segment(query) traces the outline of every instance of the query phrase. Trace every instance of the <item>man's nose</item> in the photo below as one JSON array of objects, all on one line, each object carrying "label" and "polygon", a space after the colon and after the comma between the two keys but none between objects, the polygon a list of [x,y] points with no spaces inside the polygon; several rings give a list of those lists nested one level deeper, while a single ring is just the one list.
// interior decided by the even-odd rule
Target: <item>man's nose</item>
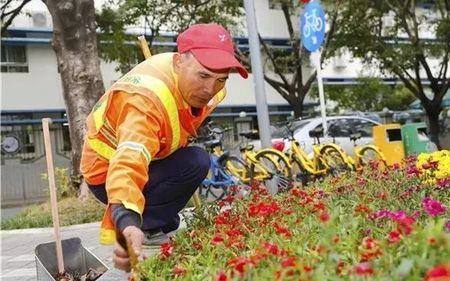
[{"label": "man's nose", "polygon": [[206,82],[204,86],[204,90],[209,96],[213,96],[215,93],[215,85],[214,81],[209,81],[207,82]]}]

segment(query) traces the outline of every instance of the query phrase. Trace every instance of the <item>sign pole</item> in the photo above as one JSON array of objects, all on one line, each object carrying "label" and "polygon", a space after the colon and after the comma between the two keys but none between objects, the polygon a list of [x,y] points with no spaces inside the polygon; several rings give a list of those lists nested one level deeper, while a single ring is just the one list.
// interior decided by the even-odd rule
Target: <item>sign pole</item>
[{"label": "sign pole", "polygon": [[316,68],[318,85],[319,95],[320,106],[322,121],[322,125],[324,132],[323,131],[325,138],[328,134],[328,131],[326,119],[326,105],[324,95],[323,83],[321,69],[320,56],[321,58],[321,51],[316,51],[311,53],[311,59]]}]

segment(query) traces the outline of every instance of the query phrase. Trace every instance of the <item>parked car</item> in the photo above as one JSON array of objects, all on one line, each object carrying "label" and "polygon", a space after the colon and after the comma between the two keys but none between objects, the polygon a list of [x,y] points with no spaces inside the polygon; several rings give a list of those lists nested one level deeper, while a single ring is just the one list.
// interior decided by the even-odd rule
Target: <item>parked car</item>
[{"label": "parked car", "polygon": [[[357,145],[360,145],[373,143],[372,132],[372,127],[381,124],[365,117],[355,116],[331,116],[326,118],[329,135],[326,139],[321,138],[321,141],[329,142],[333,141],[344,149],[349,155],[354,155],[354,144],[349,137],[351,133],[360,133],[362,137],[357,141]],[[314,140],[308,135],[311,130],[322,128],[322,120],[321,116],[316,118],[305,119],[292,122],[292,128],[294,132],[294,137],[302,146],[304,150],[308,153],[312,152],[312,147]],[[289,135],[287,128],[281,125],[272,131],[272,142],[276,142],[281,140]],[[255,146],[255,150],[261,147],[260,139],[249,142]],[[289,141],[284,139],[285,145],[283,150],[287,150],[290,146]]]}]

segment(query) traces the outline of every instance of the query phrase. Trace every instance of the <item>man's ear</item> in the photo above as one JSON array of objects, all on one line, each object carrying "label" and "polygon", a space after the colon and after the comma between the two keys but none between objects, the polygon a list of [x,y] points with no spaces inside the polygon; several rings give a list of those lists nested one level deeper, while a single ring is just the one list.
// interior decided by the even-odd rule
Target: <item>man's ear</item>
[{"label": "man's ear", "polygon": [[176,52],[173,56],[173,68],[175,72],[175,73],[179,74],[181,67],[182,58],[181,54],[177,53]]}]

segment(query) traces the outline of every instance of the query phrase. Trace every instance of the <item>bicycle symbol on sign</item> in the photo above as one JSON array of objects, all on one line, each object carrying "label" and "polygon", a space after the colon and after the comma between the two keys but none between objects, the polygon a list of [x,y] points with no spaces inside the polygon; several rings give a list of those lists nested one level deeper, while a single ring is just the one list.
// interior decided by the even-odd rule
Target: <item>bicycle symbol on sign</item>
[{"label": "bicycle symbol on sign", "polygon": [[[313,9],[311,13],[305,13],[305,19],[306,19],[305,23],[303,27],[303,33],[305,37],[309,37],[310,36],[312,32],[317,32],[321,30],[323,25],[322,19],[316,15],[316,9]],[[313,44],[317,44],[317,40],[316,36],[312,37]]]}]

